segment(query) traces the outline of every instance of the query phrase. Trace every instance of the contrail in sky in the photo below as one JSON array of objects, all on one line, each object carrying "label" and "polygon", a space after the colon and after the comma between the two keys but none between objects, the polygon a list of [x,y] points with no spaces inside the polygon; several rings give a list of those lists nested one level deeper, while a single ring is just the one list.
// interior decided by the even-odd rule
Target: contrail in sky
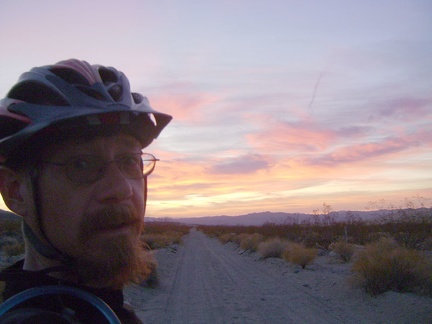
[{"label": "contrail in sky", "polygon": [[318,77],[318,78],[314,87],[311,99],[308,105],[308,109],[312,115],[314,114],[312,106],[315,100],[316,94],[317,96],[317,91],[320,84],[322,78],[324,74],[327,70],[330,62],[328,62],[325,67],[321,72]]}]

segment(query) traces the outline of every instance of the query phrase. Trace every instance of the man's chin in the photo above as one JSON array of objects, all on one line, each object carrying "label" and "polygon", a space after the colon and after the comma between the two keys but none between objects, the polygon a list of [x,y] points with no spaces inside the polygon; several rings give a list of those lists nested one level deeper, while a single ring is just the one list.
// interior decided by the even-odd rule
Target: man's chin
[{"label": "man's chin", "polygon": [[102,239],[110,240],[114,239],[117,237],[125,236],[132,237],[138,237],[141,231],[142,230],[138,229],[136,225],[125,225],[121,226],[103,229],[98,230],[93,232],[92,238],[96,238],[98,240],[104,240]]},{"label": "man's chin", "polygon": [[[87,245],[87,250],[84,256],[76,260],[75,271],[81,283],[93,286],[109,286],[115,288],[121,288],[130,281],[139,282],[146,279],[150,272],[153,261],[150,253],[144,250],[142,242],[136,237],[131,237],[129,230],[122,229],[111,233],[113,235],[104,236],[102,240],[95,236]],[[127,231],[127,236],[122,232]]]}]

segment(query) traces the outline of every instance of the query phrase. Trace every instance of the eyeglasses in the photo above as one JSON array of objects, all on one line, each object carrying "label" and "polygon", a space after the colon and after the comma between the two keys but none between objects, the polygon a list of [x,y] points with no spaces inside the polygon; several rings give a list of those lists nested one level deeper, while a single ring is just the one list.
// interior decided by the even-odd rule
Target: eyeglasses
[{"label": "eyeglasses", "polygon": [[82,184],[94,182],[102,178],[108,165],[115,162],[117,166],[125,178],[132,179],[140,179],[149,175],[154,171],[156,161],[160,161],[151,154],[145,153],[135,153],[131,154],[127,154],[116,160],[106,161],[101,157],[97,155],[83,155],[75,156],[63,163],[59,163],[48,161],[42,161],[45,163],[65,167],[66,175],[71,181]]}]

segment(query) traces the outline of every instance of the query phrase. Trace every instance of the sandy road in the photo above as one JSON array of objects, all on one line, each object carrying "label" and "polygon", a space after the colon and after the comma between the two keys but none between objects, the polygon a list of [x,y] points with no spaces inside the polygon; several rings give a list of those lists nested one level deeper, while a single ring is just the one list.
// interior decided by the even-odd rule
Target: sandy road
[{"label": "sandy road", "polygon": [[171,264],[161,264],[161,286],[156,289],[144,289],[136,287],[130,290],[128,296],[137,313],[146,323],[359,323],[364,322],[364,318],[347,313],[345,309],[314,293],[298,280],[289,280],[280,273],[269,270],[266,265],[240,256],[236,252],[225,247],[217,241],[210,239],[200,232],[192,230],[185,238],[184,245],[175,256],[171,258]]}]

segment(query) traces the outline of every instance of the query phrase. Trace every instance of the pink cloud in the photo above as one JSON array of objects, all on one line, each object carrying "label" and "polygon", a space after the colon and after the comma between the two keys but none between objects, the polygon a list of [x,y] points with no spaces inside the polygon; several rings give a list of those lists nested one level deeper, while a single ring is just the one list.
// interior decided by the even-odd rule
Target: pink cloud
[{"label": "pink cloud", "polygon": [[400,152],[419,145],[417,138],[393,138],[388,138],[380,142],[373,142],[364,144],[360,144],[348,146],[338,149],[328,154],[325,154],[315,158],[310,159],[307,163],[312,164],[326,165],[333,166],[346,163],[359,162],[366,159],[370,159],[381,156]]},{"label": "pink cloud", "polygon": [[151,104],[157,110],[163,111],[174,116],[175,120],[180,121],[194,121],[202,119],[204,115],[205,107],[214,103],[220,100],[218,97],[209,93],[203,92],[193,86],[193,85],[182,83],[170,84],[162,89],[158,89],[157,93],[153,94],[150,99]]},{"label": "pink cloud", "polygon": [[266,169],[269,165],[269,161],[264,157],[260,155],[252,154],[237,157],[230,159],[226,159],[220,162],[215,164],[208,169],[209,172],[213,174],[250,174],[262,169]]},{"label": "pink cloud", "polygon": [[250,145],[267,152],[268,151],[286,150],[308,152],[326,149],[337,137],[337,132],[323,128],[311,121],[288,122],[278,121],[271,121],[269,120],[265,128],[259,132],[247,135],[246,137]]},{"label": "pink cloud", "polygon": [[374,113],[369,119],[381,118],[392,119],[407,121],[418,120],[424,118],[431,115],[431,111],[432,99],[428,98],[417,98],[405,97],[391,100],[381,103],[377,105],[376,118]]}]

